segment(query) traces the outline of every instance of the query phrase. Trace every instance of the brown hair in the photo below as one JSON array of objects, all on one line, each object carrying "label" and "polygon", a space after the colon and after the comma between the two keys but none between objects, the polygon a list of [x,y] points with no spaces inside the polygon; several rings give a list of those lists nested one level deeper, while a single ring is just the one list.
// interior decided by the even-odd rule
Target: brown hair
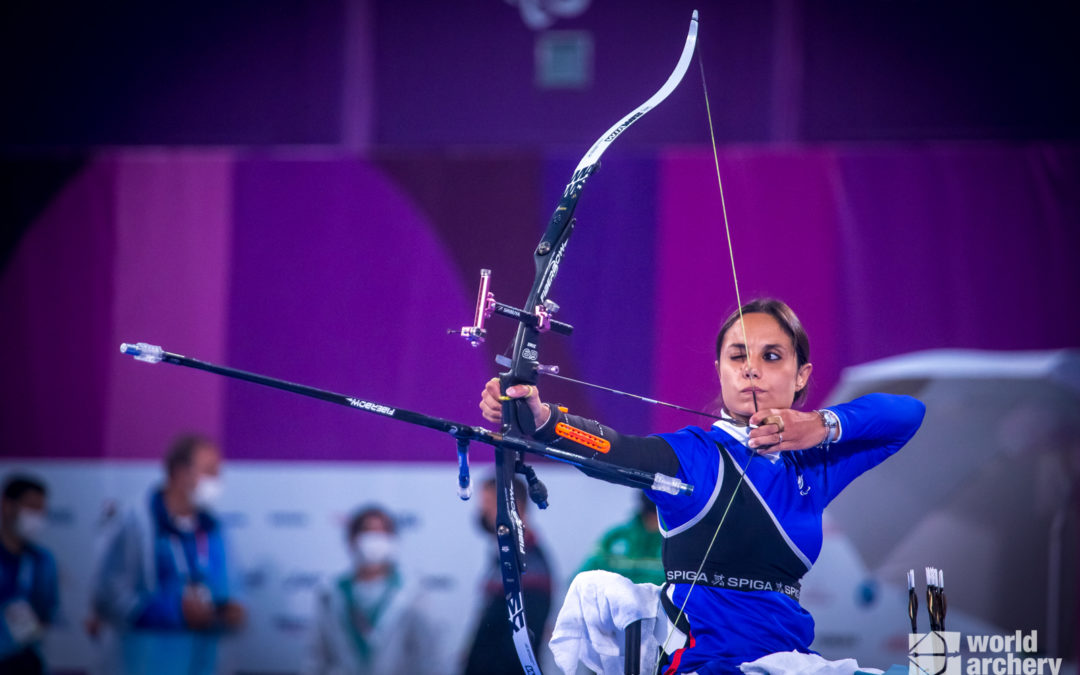
[{"label": "brown hair", "polygon": [[[759,298],[745,304],[740,309],[734,312],[725,320],[720,329],[716,341],[716,350],[717,360],[720,360],[723,343],[727,331],[739,320],[740,314],[762,313],[773,317],[792,340],[797,359],[797,369],[810,362],[810,349],[808,336],[799,319],[792,309],[785,302],[771,298]],[[800,404],[805,398],[809,383],[795,393],[793,405]]]},{"label": "brown hair", "polygon": [[23,474],[9,476],[4,482],[2,496],[3,500],[10,501],[19,501],[25,493],[36,493],[46,497],[47,491],[45,484],[36,478]]},{"label": "brown hair", "polygon": [[218,448],[217,444],[207,436],[195,433],[185,433],[174,439],[165,455],[164,462],[167,477],[171,477],[180,469],[190,467],[193,463],[195,452],[199,447]]},{"label": "brown hair", "polygon": [[397,534],[397,523],[393,516],[381,506],[373,504],[360,508],[351,515],[346,528],[349,543],[359,533],[367,527],[368,520],[382,520],[391,534]]}]

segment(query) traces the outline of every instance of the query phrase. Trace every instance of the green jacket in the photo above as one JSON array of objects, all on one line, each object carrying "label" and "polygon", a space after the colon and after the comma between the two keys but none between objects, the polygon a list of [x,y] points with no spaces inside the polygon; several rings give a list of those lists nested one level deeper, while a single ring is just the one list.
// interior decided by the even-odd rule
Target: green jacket
[{"label": "green jacket", "polygon": [[608,531],[601,539],[591,554],[583,564],[580,571],[600,569],[617,573],[628,578],[636,583],[651,583],[662,585],[665,579],[661,553],[663,538],[659,531],[646,530],[641,515],[635,515],[631,520]]}]

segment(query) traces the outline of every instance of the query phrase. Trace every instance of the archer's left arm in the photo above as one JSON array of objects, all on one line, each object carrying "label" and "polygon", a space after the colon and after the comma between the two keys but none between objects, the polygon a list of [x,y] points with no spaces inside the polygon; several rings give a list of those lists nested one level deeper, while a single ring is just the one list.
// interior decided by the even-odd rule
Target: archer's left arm
[{"label": "archer's left arm", "polygon": [[828,407],[839,417],[839,438],[826,448],[815,449],[810,452],[822,459],[826,470],[828,497],[830,501],[856,477],[884,461],[907,443],[915,434],[921,425],[925,412],[925,404],[911,396],[871,393],[844,404]]}]

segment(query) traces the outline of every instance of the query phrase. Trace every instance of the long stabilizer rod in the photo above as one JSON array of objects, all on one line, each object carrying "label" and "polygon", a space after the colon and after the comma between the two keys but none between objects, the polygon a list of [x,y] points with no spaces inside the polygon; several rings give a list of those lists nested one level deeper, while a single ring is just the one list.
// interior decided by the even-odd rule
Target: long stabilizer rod
[{"label": "long stabilizer rod", "polygon": [[119,347],[122,353],[148,363],[167,363],[196,369],[337,404],[447,433],[460,441],[476,441],[500,448],[507,448],[547,457],[588,470],[589,474],[606,481],[631,487],[661,491],[671,494],[691,494],[694,487],[674,477],[596,461],[525,438],[510,438],[482,427],[467,425],[401,408],[278,379],[250,372],[214,364],[165,351],[162,347],[145,343],[124,343]]}]

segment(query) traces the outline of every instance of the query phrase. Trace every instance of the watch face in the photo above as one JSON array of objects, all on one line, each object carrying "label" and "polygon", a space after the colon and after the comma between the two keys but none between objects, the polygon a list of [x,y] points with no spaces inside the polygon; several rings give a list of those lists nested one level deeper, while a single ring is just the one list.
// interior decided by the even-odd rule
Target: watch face
[{"label": "watch face", "polygon": [[825,447],[836,441],[839,434],[839,420],[836,414],[831,410],[827,409],[815,410],[819,415],[826,429],[826,435],[819,447]]}]

